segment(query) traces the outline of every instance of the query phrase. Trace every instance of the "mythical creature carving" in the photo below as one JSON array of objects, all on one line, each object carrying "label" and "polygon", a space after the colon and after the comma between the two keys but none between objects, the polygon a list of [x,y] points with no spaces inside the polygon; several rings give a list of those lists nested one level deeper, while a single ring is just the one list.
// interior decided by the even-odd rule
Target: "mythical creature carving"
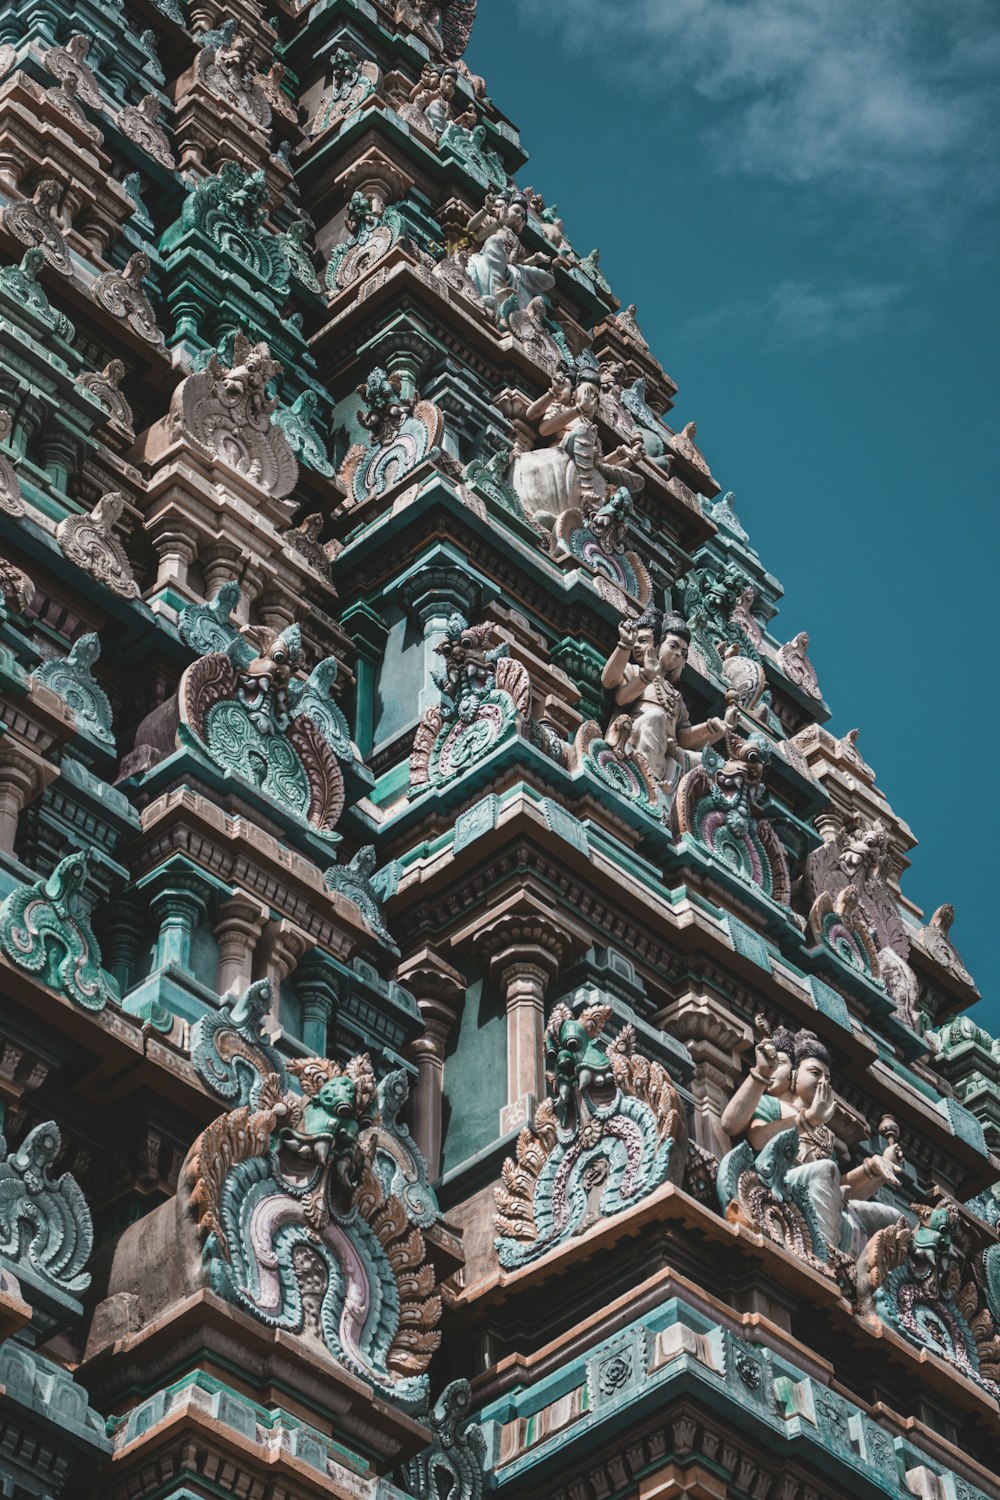
[{"label": "mythical creature carving", "polygon": [[[23,613],[36,593],[36,586],[28,574],[16,566],[7,558],[0,556],[0,593],[3,609],[15,613]],[[2,465],[0,465],[0,485],[2,485]]]},{"label": "mythical creature carving", "polygon": [[189,605],[182,610],[178,622],[178,630],[182,640],[201,657],[216,652],[227,653],[232,643],[239,635],[238,629],[230,623],[230,617],[240,602],[241,592],[239,583],[233,580],[222,583],[212,599],[203,605]]},{"label": "mythical creature carving", "polygon": [[119,359],[111,359],[101,372],[85,372],[77,377],[76,384],[96,397],[107,415],[108,420],[118,428],[124,437],[134,439],[134,416],[131,406],[119,387],[126,372],[124,363]]},{"label": "mythical creature carving", "polygon": [[395,954],[399,955],[399,949],[385,924],[382,905],[394,893],[398,878],[398,867],[394,862],[381,871],[376,872],[376,853],[374,845],[365,845],[344,865],[332,865],[325,871],[324,879],[328,888],[345,896],[358,907],[381,942]]},{"label": "mythical creature carving", "polygon": [[619,748],[622,756],[641,756],[657,786],[665,793],[671,790],[678,776],[677,749],[700,750],[725,736],[726,724],[716,717],[696,726],[691,724],[677,683],[687,659],[691,634],[683,617],[650,609],[636,619],[623,618],[619,627],[619,639],[602,672],[601,684],[613,693],[619,713],[607,731],[606,742]]},{"label": "mythical creature carving", "polygon": [[65,192],[63,184],[53,178],[44,178],[38,183],[30,200],[7,204],[0,214],[0,220],[11,235],[27,246],[40,249],[46,261],[62,274],[72,275],[72,263],[58,215]]},{"label": "mythical creature carving", "polygon": [[445,638],[434,649],[445,659],[445,672],[432,674],[441,694],[441,705],[429,708],[418,725],[410,758],[410,795],[414,795],[429,786],[441,787],[459,776],[503,741],[517,733],[519,720],[527,719],[530,707],[530,677],[522,664],[509,657],[507,643],[491,648],[487,645],[493,629],[489,624],[471,625],[457,610],[448,619]]},{"label": "mythical creature carving", "polygon": [[71,344],[76,336],[74,326],[66,316],[52,307],[38,278],[40,269],[45,260],[44,250],[35,246],[26,252],[18,266],[8,266],[0,268],[0,291],[12,302],[26,310],[66,344]]},{"label": "mythical creature carving", "polygon": [[318,1338],[334,1358],[374,1386],[379,1395],[416,1410],[426,1401],[426,1369],[439,1340],[441,1304],[422,1234],[398,1198],[386,1194],[375,1167],[377,1094],[370,1061],[363,1055],[342,1067],[317,1057],[288,1064],[305,1094],[279,1093],[279,1080],[273,1076],[261,1092],[259,1109],[242,1107],[217,1119],[196,1141],[185,1166],[186,1193],[199,1228],[207,1274],[214,1291],[268,1326]]},{"label": "mythical creature carving", "polygon": [[198,39],[201,47],[195,66],[197,76],[212,93],[264,130],[271,125],[272,109],[253,63],[253,44],[250,38],[238,30],[237,20],[228,20],[218,30],[203,32]]},{"label": "mythical creature carving", "polygon": [[333,249],[326,269],[325,280],[328,289],[334,296],[361,280],[405,235],[405,224],[397,208],[392,205],[378,206],[362,192],[356,190],[349,201],[345,226],[348,237]]},{"label": "mythical creature carving", "polygon": [[272,357],[267,343],[252,344],[241,330],[234,339],[232,365],[228,368],[214,352],[204,370],[189,376],[174,390],[170,410],[171,437],[193,439],[213,458],[222,460],[274,498],[284,497],[293,489],[297,476],[297,463],[284,432],[271,421],[278,400],[268,392],[268,384],[282,369]]},{"label": "mythical creature carving", "polygon": [[444,423],[443,414],[437,406],[415,394],[411,397],[402,395],[402,382],[399,373],[389,374],[377,366],[357,392],[364,402],[364,409],[357,412],[358,421],[370,432],[369,447],[357,443],[348,452],[339,472],[339,479],[347,491],[349,505],[355,505],[382,494],[412,471],[440,441]]},{"label": "mythical creature carving", "polygon": [[683,1168],[686,1141],[683,1112],[677,1092],[662,1066],[635,1053],[634,1027],[626,1026],[608,1048],[600,1040],[611,1013],[609,1006],[590,1006],[577,1019],[564,1003],[554,1008],[546,1030],[546,1074],[551,1092],[536,1111],[533,1127],[521,1130],[514,1159],[504,1161],[501,1186],[496,1189],[496,1245],[501,1266],[508,1271],[530,1263],[558,1245],[587,1231],[601,1220],[627,1211]]},{"label": "mythical creature carving", "polygon": [[858,1263],[858,1310],[889,1325],[910,1341],[942,1358],[1000,1401],[1000,1336],[998,1328],[1000,1282],[996,1278],[996,1244],[983,1251],[963,1221],[958,1205],[947,1199],[938,1205],[912,1204],[915,1224],[902,1217],[870,1238]]},{"label": "mythical creature carving", "polygon": [[283,431],[296,458],[316,472],[331,478],[335,471],[329,460],[324,440],[315,427],[313,422],[317,406],[317,395],[313,390],[306,388],[289,407],[276,411],[272,422]]},{"label": "mythical creature carving", "polygon": [[682,602],[682,611],[687,617],[695,647],[705,664],[719,676],[724,676],[722,649],[727,643],[737,646],[741,654],[758,663],[760,655],[756,641],[736,614],[750,581],[740,568],[731,563],[723,566],[708,565],[692,569],[676,583]]},{"label": "mythical creature carving", "polygon": [[756,732],[744,739],[730,726],[726,726],[724,754],[707,745],[702,752],[701,765],[687,772],[680,780],[671,809],[670,824],[675,837],[690,835],[699,842],[724,866],[761,889],[779,905],[788,906],[791,894],[790,874],[784,850],[770,823],[762,816],[765,796],[764,773],[771,757],[770,745]]},{"label": "mythical creature carving", "polygon": [[80,850],[61,860],[47,878],[13,889],[0,905],[0,947],[13,964],[31,974],[84,1009],[96,1011],[120,999],[117,982],[101,968],[101,954],[87,916],[82,892],[87,876],[89,854]]},{"label": "mythical creature carving", "polygon": [[105,109],[105,102],[96,76],[87,62],[91,45],[90,38],[80,33],[75,33],[69,37],[64,45],[53,47],[43,54],[42,60],[47,71],[59,83],[72,82],[77,99],[98,111]]},{"label": "mythical creature carving", "polygon": [[732,1150],[720,1164],[717,1181],[719,1200],[729,1217],[751,1225],[772,1240],[842,1280],[870,1234],[899,1218],[895,1206],[869,1200],[884,1185],[898,1186],[898,1172],[903,1160],[894,1123],[887,1118],[879,1126],[889,1143],[885,1151],[868,1156],[861,1165],[842,1175],[836,1159],[835,1137],[828,1123],[836,1110],[828,1052],[812,1031],[792,1033],[780,1027],[770,1036],[762,1017],[757,1020],[763,1035],[757,1046],[754,1066],[723,1114],[722,1124],[732,1137],[747,1131],[748,1138]]},{"label": "mythical creature carving", "polygon": [[83,1270],[93,1247],[93,1227],[90,1211],[79,1185],[68,1172],[55,1179],[50,1173],[61,1148],[60,1131],[53,1120],[34,1126],[15,1153],[8,1152],[6,1142],[0,1137],[0,1255],[16,1266],[27,1266],[44,1282],[72,1295],[86,1291],[92,1277]]},{"label": "mythical creature carving", "polygon": [[466,1379],[450,1382],[424,1419],[433,1434],[432,1444],[404,1465],[402,1473],[406,1491],[418,1500],[482,1500],[484,1493],[484,1470],[486,1459],[486,1443],[484,1434],[478,1423],[468,1418],[471,1401],[471,1386]]},{"label": "mythical creature carving", "polygon": [[105,494],[87,516],[65,517],[56,527],[56,540],[64,555],[114,593],[124,598],[136,598],[139,592],[127,553],[115,534],[114,528],[120,521],[128,497],[116,491]]},{"label": "mythical creature carving", "polygon": [[164,167],[172,171],[176,169],[176,161],[171,149],[169,140],[160,122],[162,107],[158,95],[152,92],[147,94],[134,106],[126,106],[117,114],[117,124],[122,133]]},{"label": "mythical creature carving", "polygon": [[287,1087],[284,1061],[267,1039],[263,1023],[271,1009],[273,996],[271,981],[265,979],[251,983],[240,995],[233,992],[224,997],[219,1010],[202,1016],[192,1028],[190,1047],[192,1064],[199,1077],[216,1096],[228,1104],[247,1106],[254,1110],[260,1108],[262,1096],[271,1076],[277,1075]]},{"label": "mythical creature carving", "polygon": [[555,446],[537,448],[517,455],[510,478],[528,515],[544,528],[552,528],[563,511],[579,511],[588,519],[603,507],[613,492],[623,487],[632,498],[642,490],[645,480],[633,469],[643,450],[638,439],[605,455],[598,434],[597,419],[600,403],[600,370],[595,357],[586,352],[577,359],[571,372],[565,365],[558,370],[549,391],[527,408],[526,418],[536,422],[540,438],[557,438]]},{"label": "mythical creature carving", "polygon": [[521,239],[528,222],[528,204],[525,196],[513,188],[487,194],[486,204],[469,220],[468,233],[480,247],[468,256],[465,269],[487,313],[501,326],[505,326],[509,312],[516,308],[525,309],[535,296],[549,292],[555,284],[554,276],[548,267],[552,257],[547,251],[528,253]]},{"label": "mythical creature carving", "polygon": [[91,292],[96,301],[115,317],[127,322],[130,328],[144,340],[158,348],[164,347],[164,338],[156,323],[156,316],[143,284],[151,268],[150,259],[142,250],[133,254],[122,271],[110,271],[99,276],[92,285]]},{"label": "mythical creature carving", "polygon": [[778,649],[777,656],[778,662],[791,682],[797,686],[810,697],[821,700],[822,693],[819,687],[817,674],[807,654],[809,643],[809,635],[804,631],[799,633]]},{"label": "mythical creature carving", "polygon": [[324,525],[324,516],[316,512],[306,516],[298,526],[290,528],[282,533],[282,540],[286,548],[298,553],[320,576],[329,581],[331,566],[336,557],[342,549],[342,544],[333,539],[324,544],[320,544],[319,537]]},{"label": "mythical creature carving", "polygon": [[323,98],[316,115],[310,125],[310,135],[315,136],[336,127],[379,89],[382,81],[381,72],[376,63],[368,59],[360,59],[348,49],[337,47],[330,59],[332,78],[331,88]]},{"label": "mythical creature carving", "polygon": [[309,230],[309,224],[305,218],[299,217],[292,222],[288,229],[277,237],[277,242],[287,261],[291,276],[310,291],[320,294],[321,288],[314,268],[311,254],[305,243]]},{"label": "mythical creature carving", "polygon": [[[0,509],[13,517],[25,514],[25,506],[21,495],[19,482],[14,466],[0,450]],[[13,426],[10,414],[6,409],[0,408],[0,444],[8,441],[11,435]]]},{"label": "mythical creature carving", "polygon": [[[917,929],[916,939],[919,944],[938,964],[951,973],[962,983],[975,989],[975,981],[963,962],[949,934],[955,918],[955,908],[949,902],[937,907],[925,927]],[[2,474],[0,474],[0,493],[2,493]]]},{"label": "mythical creature carving", "polygon": [[183,204],[179,220],[163,235],[164,252],[173,252],[191,231],[197,231],[247,271],[263,280],[271,291],[280,295],[288,291],[291,272],[290,259],[281,239],[266,229],[267,197],[266,177],[263,170],[249,171],[233,160],[226,160],[213,176],[201,179],[191,189]]},{"label": "mythical creature carving", "polygon": [[100,657],[100,642],[95,632],[89,632],[79,637],[65,657],[44,661],[35,670],[33,676],[66,702],[75,716],[77,727],[105,747],[113,750],[115,742],[112,730],[112,709],[109,697],[93,677],[93,666]]},{"label": "mythical creature carving", "polygon": [[565,510],[555,521],[553,550],[557,556],[575,558],[591,569],[595,576],[595,585],[604,596],[620,600],[626,595],[637,601],[642,608],[648,605],[653,590],[648,571],[636,552],[626,549],[627,525],[634,503],[627,489],[620,487],[589,518],[580,510]]}]

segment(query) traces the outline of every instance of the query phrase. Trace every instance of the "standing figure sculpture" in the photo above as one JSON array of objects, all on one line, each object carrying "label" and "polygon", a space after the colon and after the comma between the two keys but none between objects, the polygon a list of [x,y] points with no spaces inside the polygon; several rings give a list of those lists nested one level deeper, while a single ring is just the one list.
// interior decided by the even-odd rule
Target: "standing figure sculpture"
[{"label": "standing figure sculpture", "polygon": [[473,215],[467,228],[481,247],[469,256],[466,269],[488,312],[502,322],[507,303],[524,310],[534,296],[550,291],[556,280],[547,267],[552,257],[546,252],[527,253],[521,238],[528,221],[528,204],[523,194],[509,188],[497,193],[490,193],[483,208]]},{"label": "standing figure sculpture", "polygon": [[623,619],[619,627],[619,642],[604,666],[601,679],[604,688],[613,690],[616,704],[625,711],[615,719],[607,734],[609,744],[624,744],[624,754],[638,751],[644,756],[654,779],[663,790],[669,790],[677,776],[676,748],[697,750],[724,737],[727,725],[716,716],[699,725],[692,725],[681,693],[676,684],[687,658],[691,635],[682,616],[649,609],[637,619]]},{"label": "standing figure sculpture", "polygon": [[633,469],[643,451],[640,438],[604,455],[596,425],[600,402],[600,367],[588,353],[579,356],[571,373],[564,365],[556,373],[549,391],[527,408],[526,418],[537,422],[540,437],[558,437],[555,447],[534,449],[516,456],[510,479],[527,513],[540,525],[550,529],[563,512],[578,508],[587,518],[603,505],[610,491],[624,488],[633,496],[643,489],[644,478]]}]

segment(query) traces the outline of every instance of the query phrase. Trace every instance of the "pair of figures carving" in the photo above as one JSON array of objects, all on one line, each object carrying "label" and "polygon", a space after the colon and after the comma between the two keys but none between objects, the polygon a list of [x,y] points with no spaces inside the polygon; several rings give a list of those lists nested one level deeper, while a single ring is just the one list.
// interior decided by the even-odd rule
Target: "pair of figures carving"
[{"label": "pair of figures carving", "polygon": [[883,1119],[880,1128],[890,1142],[885,1151],[867,1156],[861,1164],[843,1174],[837,1160],[836,1138],[830,1124],[836,1109],[829,1054],[814,1032],[779,1029],[757,1041],[754,1065],[723,1113],[721,1124],[731,1137],[747,1136],[721,1163],[718,1178],[719,1198],[728,1215],[760,1227],[781,1225],[776,1237],[809,1260],[832,1266],[857,1259],[871,1235],[900,1219],[897,1206],[871,1201],[882,1186],[898,1186],[903,1159],[892,1121]]}]

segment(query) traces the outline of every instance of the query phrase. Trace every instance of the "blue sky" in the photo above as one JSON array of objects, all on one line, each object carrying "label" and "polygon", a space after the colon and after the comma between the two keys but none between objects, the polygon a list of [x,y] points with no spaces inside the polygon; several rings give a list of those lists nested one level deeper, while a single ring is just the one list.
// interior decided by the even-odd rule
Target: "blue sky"
[{"label": "blue sky", "polygon": [[859,746],[891,803],[921,841],[903,888],[928,913],[948,899],[957,907],[954,939],[984,996],[975,1019],[1000,1032],[1000,975],[992,933],[1000,816],[989,763],[998,738],[996,593],[1000,291],[998,264],[1000,185],[1000,19],[989,0],[653,0],[481,0],[467,60],[518,127],[531,159],[519,177],[557,205],[577,251],[601,248],[601,266],[622,302],[636,302],[644,335],[678,386],[677,425],[696,418],[699,444],[785,594],[777,629],[784,639],[805,628],[837,734],[860,724]]}]

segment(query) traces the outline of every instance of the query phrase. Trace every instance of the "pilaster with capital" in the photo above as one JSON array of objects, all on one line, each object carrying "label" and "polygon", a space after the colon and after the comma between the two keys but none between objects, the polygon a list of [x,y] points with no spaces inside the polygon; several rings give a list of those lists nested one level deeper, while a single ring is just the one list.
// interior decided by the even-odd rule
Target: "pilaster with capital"
[{"label": "pilaster with capital", "polygon": [[695,1064],[695,1070],[689,1086],[695,1102],[693,1121],[695,1142],[718,1159],[730,1150],[731,1141],[721,1125],[721,1117],[740,1076],[740,1055],[752,1041],[752,1031],[720,1001],[710,994],[689,993],[672,1002],[656,1015],[654,1023],[687,1045]]},{"label": "pilaster with capital", "polygon": [[424,1033],[411,1044],[408,1050],[418,1069],[417,1083],[411,1097],[413,1135],[427,1163],[429,1179],[434,1180],[440,1173],[442,1134],[442,1108],[446,1046],[456,1022],[466,986],[462,976],[427,947],[400,967],[398,978],[416,997],[425,1028]]},{"label": "pilaster with capital", "polygon": [[271,980],[272,994],[271,1010],[264,1021],[264,1027],[274,1040],[281,1032],[281,986],[296,969],[299,961],[314,944],[313,940],[294,923],[286,919],[267,922],[257,949],[257,977],[266,977]]},{"label": "pilaster with capital", "polygon": [[219,994],[223,995],[232,989],[242,990],[250,982],[255,947],[268,917],[267,909],[260,900],[238,889],[230,899],[221,903],[218,909],[218,916],[213,932],[218,948],[216,987]]}]

